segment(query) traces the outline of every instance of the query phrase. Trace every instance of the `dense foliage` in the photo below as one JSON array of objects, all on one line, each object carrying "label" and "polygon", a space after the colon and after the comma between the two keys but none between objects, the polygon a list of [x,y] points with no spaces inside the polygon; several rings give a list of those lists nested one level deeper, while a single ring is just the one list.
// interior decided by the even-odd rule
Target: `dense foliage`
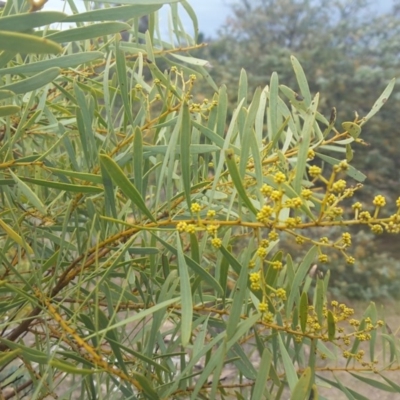
[{"label": "dense foliage", "polygon": [[[320,93],[319,108],[324,115],[330,115],[332,107],[336,108],[338,125],[364,115],[375,102],[375,95],[385,87],[387,81],[400,75],[399,62],[400,52],[399,45],[400,9],[398,0],[386,8],[383,4],[366,0],[349,1],[311,0],[239,0],[233,2],[231,13],[218,37],[207,39],[209,46],[199,50],[199,56],[208,59],[213,67],[210,71],[215,80],[226,83],[231,109],[236,105],[238,77],[242,68],[247,71],[249,92],[254,92],[258,86],[264,87],[271,72],[277,71],[282,82],[298,91],[298,87],[290,62],[290,55],[294,55],[300,60],[310,82],[311,93]],[[364,172],[367,177],[363,190],[356,194],[357,200],[366,201],[378,191],[384,194],[392,201],[396,200],[400,178],[400,137],[398,133],[400,98],[399,88],[395,89],[390,101],[370,123],[363,127],[362,140],[353,146],[354,154],[353,165]],[[342,274],[340,261],[330,264],[335,289],[340,291],[342,296],[369,299],[399,297],[400,253],[396,240],[385,235],[365,241],[365,232],[360,236],[354,236],[355,246],[360,247],[366,244],[365,254],[349,273]],[[377,264],[383,267],[377,270]]]},{"label": "dense foliage", "polygon": [[[377,192],[364,205],[353,199],[366,176],[352,165],[352,146],[362,141],[362,130],[386,103],[395,83],[392,79],[371,109],[353,121],[337,124],[334,112],[326,117],[319,110],[319,94],[312,94],[301,64],[294,56],[289,59],[299,89],[295,91],[280,82],[276,73],[251,96],[246,71],[241,71],[234,110],[230,113],[228,95],[233,88],[218,87],[207,71],[207,61],[189,56],[189,52],[197,49],[197,20],[190,5],[184,0],[180,12],[176,0],[144,0],[117,7],[104,7],[79,13],[71,0],[68,13],[41,11],[43,4],[7,1],[0,18],[0,199],[0,329],[0,397],[58,398],[145,399],[223,398],[278,399],[325,399],[337,390],[350,399],[362,399],[373,390],[400,394],[400,387],[392,377],[400,368],[398,340],[372,303],[363,313],[329,296],[330,271],[323,273],[320,267],[334,257],[351,266],[355,262],[350,227],[359,227],[372,234],[398,235],[400,228],[400,197],[389,201]],[[160,33],[158,9],[168,2],[171,14],[168,42]],[[199,81],[205,81],[213,91],[212,96],[198,100]],[[179,12],[187,13],[193,22],[194,36],[185,30]],[[282,237],[290,237],[296,249],[278,247]],[[140,18],[147,15],[148,31],[141,33]],[[71,25],[61,30],[59,23]]]}]

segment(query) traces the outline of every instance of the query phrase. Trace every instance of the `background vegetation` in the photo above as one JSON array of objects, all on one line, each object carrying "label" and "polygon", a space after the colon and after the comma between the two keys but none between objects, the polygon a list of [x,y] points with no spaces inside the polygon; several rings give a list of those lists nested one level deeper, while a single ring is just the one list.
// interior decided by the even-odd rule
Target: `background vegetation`
[{"label": "background vegetation", "polygon": [[[354,246],[353,228],[363,228],[359,242],[377,234],[397,235],[400,230],[400,198],[378,191],[362,202],[356,197],[366,176],[352,165],[353,147],[363,142],[364,128],[386,107],[395,82],[389,79],[370,109],[341,123],[330,110],[325,117],[319,94],[310,89],[304,69],[296,57],[289,57],[295,89],[291,89],[275,71],[265,80],[269,82],[253,92],[248,84],[252,76],[241,70],[238,82],[219,87],[210,75],[207,60],[190,56],[204,47],[197,39],[198,28],[195,14],[187,1],[143,0],[117,7],[106,5],[78,13],[72,0],[68,2],[72,12],[45,12],[40,3],[7,2],[0,17],[0,243],[0,397],[5,398],[177,399],[181,398],[324,399],[332,395],[364,400],[370,393],[397,395],[400,391],[396,376],[400,368],[398,334],[373,302],[363,312],[332,296],[329,269],[320,267],[336,260],[349,268],[363,255]],[[171,13],[168,39],[160,34],[158,10],[167,2]],[[192,21],[193,32],[186,32],[179,16],[186,13]],[[147,30],[143,31],[143,16],[147,17]]]},{"label": "background vegetation", "polygon": [[[332,107],[336,107],[338,123],[353,120],[356,113],[363,116],[375,102],[375,94],[381,91],[389,79],[399,76],[399,49],[400,4],[396,0],[384,10],[382,4],[367,0],[346,1],[304,0],[238,0],[231,6],[231,14],[217,37],[204,39],[209,45],[200,51],[199,56],[208,59],[213,68],[209,70],[215,81],[226,83],[231,109],[236,102],[237,94],[236,86],[241,68],[247,70],[249,93],[266,84],[266,77],[272,71],[278,71],[281,81],[296,90],[297,86],[290,62],[290,55],[294,55],[300,60],[309,80],[311,92],[320,92],[320,107],[325,115],[330,115]],[[363,128],[363,144],[357,143],[354,147],[354,165],[367,175],[363,190],[355,196],[363,202],[379,190],[392,200],[397,198],[400,179],[400,142],[398,112],[400,105],[400,90],[395,88],[390,101],[372,121]],[[343,273],[343,265],[339,262],[330,264],[336,290],[344,296],[367,299],[399,297],[400,259],[398,242],[387,235],[366,239],[367,232],[354,237],[360,256],[353,270]],[[380,270],[375,265],[384,265]]]}]

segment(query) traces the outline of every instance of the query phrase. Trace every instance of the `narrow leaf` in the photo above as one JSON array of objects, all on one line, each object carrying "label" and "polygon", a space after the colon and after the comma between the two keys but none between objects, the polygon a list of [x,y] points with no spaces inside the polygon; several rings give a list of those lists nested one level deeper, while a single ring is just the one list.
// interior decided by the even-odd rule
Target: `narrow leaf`
[{"label": "narrow leaf", "polygon": [[144,201],[139,192],[126,176],[122,170],[114,160],[107,155],[101,154],[99,157],[101,163],[106,169],[112,179],[125,195],[148,217],[151,221],[156,222],[153,216],[146,206]]}]

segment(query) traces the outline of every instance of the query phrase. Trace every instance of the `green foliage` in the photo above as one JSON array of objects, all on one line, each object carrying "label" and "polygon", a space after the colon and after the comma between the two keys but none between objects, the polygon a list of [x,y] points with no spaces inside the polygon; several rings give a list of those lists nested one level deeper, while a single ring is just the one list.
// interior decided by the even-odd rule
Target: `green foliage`
[{"label": "green foliage", "polygon": [[[398,234],[400,229],[400,198],[391,205],[395,213],[385,213],[386,198],[378,193],[367,207],[350,201],[365,176],[350,165],[351,146],[362,140],[361,126],[386,103],[380,97],[370,113],[339,128],[319,111],[319,96],[311,91],[299,60],[290,58],[300,94],[280,83],[276,72],[271,76],[270,85],[249,94],[247,72],[241,72],[236,107],[229,118],[227,96],[232,87],[219,89],[206,70],[206,62],[184,54],[200,47],[181,22],[176,1],[169,1],[171,13],[170,43],[160,36],[158,9],[165,1],[133,1],[128,5],[87,11],[73,16],[37,10],[44,4],[32,3],[31,12],[23,1],[8,2],[0,19],[2,27],[29,26],[38,30],[24,33],[34,43],[49,44],[48,37],[63,46],[57,57],[43,52],[22,55],[5,47],[0,56],[1,95],[0,192],[1,265],[0,270],[0,355],[1,395],[10,398],[28,394],[31,399],[58,395],[63,398],[145,399],[214,398],[324,399],[323,390],[332,386],[350,398],[364,399],[354,381],[361,381],[367,389],[400,393],[390,374],[400,369],[398,341],[380,318],[374,303],[356,320],[353,309],[335,300],[329,302],[329,271],[324,276],[315,266],[329,261],[328,250],[352,265],[350,228],[359,226],[374,233]],[[289,235],[305,254],[298,263],[294,252],[278,248],[282,236]],[[198,102],[193,94],[201,78],[216,90],[212,97]],[[63,31],[49,30],[48,23],[76,21],[76,27]],[[183,9],[192,19],[195,37],[198,23],[188,2],[182,1]],[[148,15],[148,31],[140,33],[139,16]],[[336,377],[340,371],[351,374],[353,386]],[[393,88],[393,80],[382,95],[386,100]],[[130,32],[126,41],[121,40],[120,29]],[[345,208],[351,210],[351,218],[343,217]],[[38,51],[34,45],[23,52]],[[117,15],[123,22],[110,22]],[[13,28],[3,28],[7,36]]]},{"label": "green foliage", "polygon": [[[280,80],[297,92],[300,87],[292,70],[290,55],[294,55],[299,59],[309,80],[311,93],[320,93],[319,109],[322,114],[335,116],[337,120],[336,127],[342,125],[346,131],[358,115],[365,116],[376,100],[375,95],[385,87],[387,81],[400,75],[398,42],[400,21],[399,2],[395,2],[389,11],[383,8],[380,4],[366,0],[349,1],[307,0],[240,0],[233,3],[231,14],[218,37],[212,39],[208,47],[200,50],[199,56],[210,60],[213,68],[210,72],[214,79],[227,85],[230,108],[235,107],[237,96],[237,77],[243,67],[247,72],[249,92],[268,83],[267,75],[278,70]],[[367,201],[379,190],[392,201],[397,198],[400,166],[398,125],[399,93],[396,87],[389,103],[362,128],[362,140],[357,142],[351,149],[346,149],[347,157],[353,157],[352,165],[368,176],[364,190],[355,195],[359,201]],[[375,286],[373,293],[375,299],[387,296],[386,281],[382,275],[381,286],[364,275],[361,278],[364,291],[353,290],[351,296],[359,293],[361,298],[365,297],[368,287]],[[337,268],[332,268],[333,283],[343,296],[347,295],[346,289],[354,284],[353,274],[342,274]],[[391,246],[387,250],[386,259],[398,259],[400,255],[395,241],[391,241]],[[384,261],[388,276],[398,276],[398,264]],[[371,257],[367,269],[367,275],[375,273],[375,259]],[[353,135],[359,134],[361,125],[355,127],[359,132],[348,132]],[[378,242],[374,241],[374,247],[381,253]]]}]

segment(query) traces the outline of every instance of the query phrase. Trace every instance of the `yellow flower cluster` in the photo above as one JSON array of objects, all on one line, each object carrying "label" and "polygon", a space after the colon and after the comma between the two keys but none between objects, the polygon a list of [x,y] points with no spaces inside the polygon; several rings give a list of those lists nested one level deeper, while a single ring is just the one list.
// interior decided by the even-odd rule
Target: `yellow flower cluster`
[{"label": "yellow flower cluster", "polygon": [[287,297],[286,296],[286,291],[282,288],[278,288],[275,293],[277,297],[284,301]]},{"label": "yellow flower cluster", "polygon": [[314,165],[310,167],[308,171],[310,176],[314,178],[315,178],[321,175],[322,169],[319,167],[315,165]]},{"label": "yellow flower cluster", "polygon": [[194,213],[199,213],[201,210],[201,206],[197,203],[192,203],[191,206],[191,212]]},{"label": "yellow flower cluster", "polygon": [[260,302],[258,307],[259,311],[263,313],[264,312],[268,310],[268,304],[264,302]]},{"label": "yellow flower cluster", "polygon": [[270,231],[268,235],[269,240],[274,241],[278,240],[279,238],[279,236],[277,232],[275,231]]},{"label": "yellow flower cluster", "polygon": [[282,191],[277,190],[273,190],[270,196],[271,199],[276,202],[280,201],[283,195]]},{"label": "yellow flower cluster", "polygon": [[327,255],[325,254],[320,254],[318,257],[319,262],[323,263],[327,263],[328,261],[329,260]]},{"label": "yellow flower cluster", "polygon": [[342,234],[342,241],[345,246],[350,246],[351,244],[351,242],[352,238],[350,233],[346,232]]},{"label": "yellow flower cluster", "polygon": [[270,186],[266,184],[265,184],[261,187],[260,192],[265,196],[270,196],[273,190],[274,189]]},{"label": "yellow flower cluster", "polygon": [[373,201],[373,204],[378,207],[382,207],[386,205],[386,201],[385,197],[381,195],[376,195]]},{"label": "yellow flower cluster", "polygon": [[310,189],[304,189],[301,191],[301,195],[305,200],[309,200],[311,197],[313,193]]},{"label": "yellow flower cluster", "polygon": [[211,241],[212,246],[216,248],[220,248],[222,245],[222,240],[219,238],[213,238]]},{"label": "yellow flower cluster", "polygon": [[179,232],[185,232],[187,227],[187,223],[182,221],[183,222],[179,222],[176,227]]},{"label": "yellow flower cluster", "polygon": [[272,215],[273,211],[273,209],[272,207],[268,205],[264,205],[261,210],[257,213],[257,220],[265,224],[268,223],[268,218]]},{"label": "yellow flower cluster", "polygon": [[271,262],[271,264],[273,268],[273,269],[277,270],[281,270],[283,266],[282,262],[278,260]]},{"label": "yellow flower cluster", "polygon": [[216,213],[216,211],[214,210],[208,210],[207,213],[207,218],[211,219],[215,217]]},{"label": "yellow flower cluster", "polygon": [[308,149],[307,156],[307,157],[309,160],[313,160],[315,157],[315,153],[313,149]]},{"label": "yellow flower cluster", "polygon": [[341,179],[332,184],[332,191],[336,192],[337,193],[342,193],[346,188],[346,181],[342,179]]},{"label": "yellow flower cluster", "polygon": [[259,247],[257,250],[256,254],[261,258],[263,258],[267,255],[267,251],[266,248],[262,247]]},{"label": "yellow flower cluster", "polygon": [[281,172],[277,172],[274,177],[274,182],[278,184],[283,183],[286,181],[286,176],[285,174]]},{"label": "yellow flower cluster", "polygon": [[259,290],[261,289],[260,282],[260,273],[258,272],[254,272],[256,273],[251,273],[249,278],[251,283],[250,288],[255,291]]},{"label": "yellow flower cluster", "polygon": [[211,225],[208,225],[206,229],[209,234],[215,236],[217,233],[217,231],[219,227],[219,225],[209,224]]}]

